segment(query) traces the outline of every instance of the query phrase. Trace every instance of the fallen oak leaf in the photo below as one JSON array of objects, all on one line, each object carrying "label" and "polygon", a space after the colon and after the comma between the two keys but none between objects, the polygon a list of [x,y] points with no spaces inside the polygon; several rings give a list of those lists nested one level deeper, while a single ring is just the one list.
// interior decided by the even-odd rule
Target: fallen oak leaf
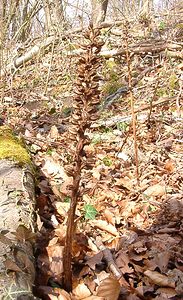
[{"label": "fallen oak leaf", "polygon": [[3,234],[1,232],[0,234],[0,242],[6,245],[11,246],[13,245],[13,242]]},{"label": "fallen oak leaf", "polygon": [[97,292],[97,296],[104,297],[105,300],[117,300],[119,296],[121,287],[120,288],[120,284],[118,280],[114,278],[110,277],[109,277],[105,279],[104,279],[99,286]]},{"label": "fallen oak leaf", "polygon": [[87,297],[91,296],[91,292],[87,286],[83,283],[81,283],[77,285],[73,290],[74,297],[75,295],[76,297],[76,298],[80,300],[82,299],[89,298]]},{"label": "fallen oak leaf", "polygon": [[68,293],[67,295],[66,293],[63,289],[63,291],[61,291],[61,294],[57,296],[52,295],[48,295],[50,298],[50,300],[71,300],[71,298]]},{"label": "fallen oak leaf", "polygon": [[81,300],[105,300],[105,298],[103,297],[101,297],[93,295],[91,296],[90,296],[86,298],[85,298]]},{"label": "fallen oak leaf", "polygon": [[160,274],[159,272],[155,271],[146,270],[144,273],[144,275],[148,277],[154,284],[161,286],[175,288],[175,283],[173,279],[168,277],[167,275]]},{"label": "fallen oak leaf", "polygon": [[91,226],[96,227],[113,235],[114,236],[119,236],[119,234],[115,226],[114,226],[103,220],[93,220],[91,221],[90,222]]},{"label": "fallen oak leaf", "polygon": [[103,254],[102,250],[101,252],[99,252],[87,260],[86,263],[92,270],[95,270],[97,264],[101,263],[102,260],[104,255]]},{"label": "fallen oak leaf", "polygon": [[6,259],[4,262],[5,267],[7,271],[22,272],[23,272],[15,262],[10,259]]},{"label": "fallen oak leaf", "polygon": [[115,224],[115,216],[109,209],[105,209],[104,214],[108,222],[114,226]]},{"label": "fallen oak leaf", "polygon": [[156,294],[161,294],[159,295],[163,294],[167,295],[169,299],[170,298],[173,297],[177,295],[177,291],[176,293],[175,289],[171,288],[167,287],[169,288],[165,287],[167,288],[163,287],[160,287],[162,288],[158,288],[156,292]]},{"label": "fallen oak leaf", "polygon": [[46,286],[40,286],[39,288],[39,292],[41,292],[42,297],[43,295],[44,300],[45,298],[48,299],[48,296],[50,300],[71,300],[71,298],[69,294],[64,290],[59,288],[54,288]]},{"label": "fallen oak leaf", "polygon": [[166,187],[164,185],[158,184],[154,184],[156,185],[153,185],[149,187],[144,191],[144,195],[148,197],[151,197],[162,196],[166,194]]}]

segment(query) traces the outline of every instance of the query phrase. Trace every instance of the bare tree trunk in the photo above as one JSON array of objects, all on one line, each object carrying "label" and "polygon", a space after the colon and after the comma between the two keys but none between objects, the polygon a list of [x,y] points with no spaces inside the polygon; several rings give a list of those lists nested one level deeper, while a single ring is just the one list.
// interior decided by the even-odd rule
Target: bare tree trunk
[{"label": "bare tree trunk", "polygon": [[64,19],[64,15],[62,1],[60,0],[42,0],[44,8],[45,14],[45,26],[46,30],[48,33],[59,32],[61,28],[61,24],[63,23]]},{"label": "bare tree trunk", "polygon": [[141,15],[142,14],[147,15],[147,17],[150,13],[153,7],[153,0],[143,0],[142,3]]},{"label": "bare tree trunk", "polygon": [[[31,25],[30,27],[30,22],[27,22],[28,23],[27,26],[23,27],[22,30],[20,37],[20,39],[23,43],[26,40],[28,35],[29,35],[30,29]],[[26,0],[23,5],[22,14],[22,25],[25,21],[26,22],[26,20],[28,16],[28,10],[29,0]]]},{"label": "bare tree trunk", "polygon": [[106,14],[108,5],[108,0],[92,0],[92,19],[93,23],[95,26],[105,21]]}]

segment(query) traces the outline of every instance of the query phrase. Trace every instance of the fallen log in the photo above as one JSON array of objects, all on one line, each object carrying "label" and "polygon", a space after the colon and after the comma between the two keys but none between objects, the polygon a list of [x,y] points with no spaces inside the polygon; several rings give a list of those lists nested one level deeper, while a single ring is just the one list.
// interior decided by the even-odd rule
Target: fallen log
[{"label": "fallen log", "polygon": [[0,129],[0,210],[1,219],[0,217],[0,299],[17,299],[21,300],[26,299],[37,299],[33,296],[32,289],[35,278],[35,268],[33,251],[33,247],[35,239],[35,224],[34,215],[35,199],[34,184],[33,167],[29,155],[20,140],[12,133],[11,129],[5,126],[1,126]]},{"label": "fallen log", "polygon": [[[6,75],[11,74],[15,74],[19,67],[23,66],[27,62],[35,58],[42,50],[43,52],[47,49],[52,45],[56,46],[60,40],[66,40],[73,34],[81,32],[84,29],[81,27],[66,31],[63,35],[59,37],[54,35],[47,37],[43,40],[40,41],[30,49],[22,55],[18,57],[13,58],[11,62],[1,68],[0,73],[0,78]],[[140,43],[129,45],[129,51],[133,54],[140,54],[142,55],[150,53],[154,54],[156,53],[165,52],[165,56],[175,57],[182,58],[183,53],[182,52],[182,47],[183,47],[182,43],[178,43],[169,41],[161,40],[155,40],[150,43]],[[123,47],[119,48],[115,48],[114,44],[114,49],[110,50],[102,50],[100,54],[102,56],[106,59],[112,58],[113,57],[126,55],[126,49]],[[72,57],[80,55],[83,53],[83,49],[78,49],[70,51],[67,51],[63,49],[61,51],[65,56]],[[106,28],[111,27],[114,25],[119,26],[124,22],[122,21],[117,21],[114,23],[107,23],[103,22],[98,28]]]}]

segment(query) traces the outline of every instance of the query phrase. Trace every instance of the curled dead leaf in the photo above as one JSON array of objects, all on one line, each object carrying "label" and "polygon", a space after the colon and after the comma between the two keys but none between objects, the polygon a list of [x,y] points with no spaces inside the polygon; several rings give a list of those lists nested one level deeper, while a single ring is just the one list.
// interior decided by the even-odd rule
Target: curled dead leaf
[{"label": "curled dead leaf", "polygon": [[108,222],[114,226],[115,224],[115,217],[113,213],[108,209],[105,209],[104,212],[104,214]]},{"label": "curled dead leaf", "polygon": [[77,285],[76,288],[73,289],[73,293],[76,297],[76,298],[80,300],[83,299],[88,298],[91,294],[90,290],[89,289],[84,283],[81,283]]},{"label": "curled dead leaf", "polygon": [[156,290],[156,294],[161,294],[159,295],[164,294],[168,296],[168,298],[169,298],[173,297],[177,295],[177,291],[176,293],[175,289],[171,288],[167,287],[169,288],[162,287],[160,288],[158,288],[157,292]]},{"label": "curled dead leaf", "polygon": [[103,297],[95,296],[93,295],[88,297],[83,299],[84,300],[105,300],[105,298]]},{"label": "curled dead leaf", "polygon": [[0,233],[0,242],[6,245],[11,246],[13,245],[12,241],[4,235],[5,234]]},{"label": "curled dead leaf", "polygon": [[50,130],[49,137],[54,140],[57,139],[58,139],[59,135],[59,132],[56,126],[54,125],[53,125]]},{"label": "curled dead leaf", "polygon": [[42,296],[43,294],[44,299],[49,297],[50,300],[71,300],[71,298],[69,294],[64,290],[59,288],[53,288],[46,286],[41,286],[40,285],[39,290],[41,293]]},{"label": "curled dead leaf", "polygon": [[146,196],[151,197],[162,196],[166,194],[166,187],[163,185],[159,184],[155,184],[155,185],[148,187],[144,192],[144,193]]},{"label": "curled dead leaf", "polygon": [[15,262],[10,259],[6,259],[4,262],[5,267],[7,271],[22,272],[23,272],[18,266]]},{"label": "curled dead leaf", "polygon": [[97,296],[104,297],[105,300],[117,300],[119,296],[120,290],[121,288],[118,280],[114,278],[110,277],[104,279],[101,283],[97,291]]},{"label": "curled dead leaf", "polygon": [[173,279],[163,274],[158,273],[160,272],[147,270],[144,272],[144,276],[145,274],[153,283],[158,285],[161,286],[175,288],[175,283]]},{"label": "curled dead leaf", "polygon": [[91,226],[96,227],[109,233],[115,236],[119,236],[119,234],[115,226],[114,226],[103,220],[93,220],[91,221],[90,222]]}]

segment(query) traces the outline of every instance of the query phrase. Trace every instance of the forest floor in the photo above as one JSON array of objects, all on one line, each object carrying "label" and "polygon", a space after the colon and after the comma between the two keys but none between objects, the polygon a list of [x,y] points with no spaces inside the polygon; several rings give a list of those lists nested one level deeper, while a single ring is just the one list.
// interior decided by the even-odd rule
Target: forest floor
[{"label": "forest floor", "polygon": [[[137,112],[136,129],[138,152],[138,163],[134,154],[134,135],[131,123],[131,113],[129,92],[101,110],[100,120],[96,121],[87,133],[92,142],[85,149],[87,156],[93,160],[93,168],[83,170],[81,185],[85,193],[82,200],[77,206],[76,219],[76,231],[73,243],[73,290],[71,295],[62,289],[64,239],[66,231],[67,212],[70,204],[70,187],[73,179],[66,174],[64,167],[68,164],[67,142],[69,123],[69,115],[72,108],[73,84],[72,74],[73,63],[69,61],[63,75],[62,57],[57,54],[46,53],[45,57],[36,62],[36,66],[32,62],[18,72],[3,93],[3,103],[1,114],[6,123],[24,138],[37,168],[37,223],[39,230],[37,242],[37,268],[36,291],[41,299],[103,299],[114,300],[119,298],[128,300],[149,299],[163,300],[168,299],[183,299],[183,125],[183,117],[180,73],[182,69],[181,59],[173,58],[163,58],[159,55],[155,58],[147,55],[137,61],[132,68],[140,75],[144,70],[148,70],[134,88],[135,108]],[[124,84],[127,74],[125,63],[110,59],[108,65],[104,63],[104,87],[102,97],[104,98]],[[48,78],[48,61],[52,61],[51,71]],[[137,166],[139,174],[139,183],[137,179]],[[119,83],[114,89],[115,81]]]}]

